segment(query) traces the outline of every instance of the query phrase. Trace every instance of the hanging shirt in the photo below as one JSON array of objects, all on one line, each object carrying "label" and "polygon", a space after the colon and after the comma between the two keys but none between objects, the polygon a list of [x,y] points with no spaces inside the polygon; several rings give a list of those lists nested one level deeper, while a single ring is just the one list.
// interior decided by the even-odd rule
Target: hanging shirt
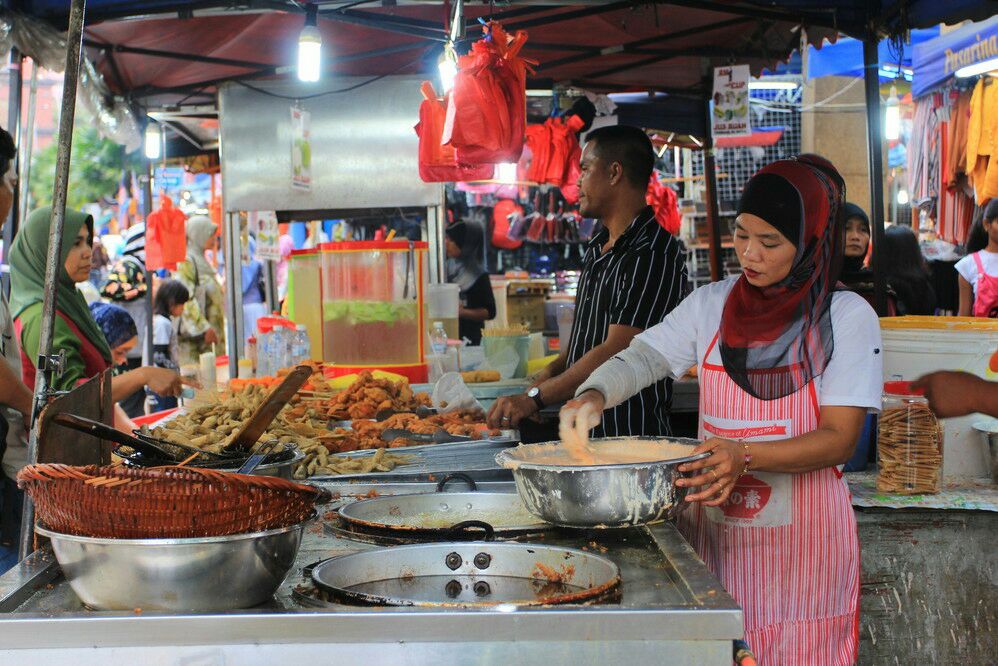
[{"label": "hanging shirt", "polygon": [[187,252],[185,223],[186,217],[183,212],[164,201],[159,208],[148,216],[146,226],[146,265],[149,270],[157,270],[164,268],[171,270],[176,270],[178,264],[185,261]]},{"label": "hanging shirt", "polygon": [[[652,208],[646,207],[607,252],[601,252],[609,239],[609,232],[603,228],[589,243],[579,284],[567,362],[569,367],[606,340],[611,324],[647,329],[659,323],[689,293],[683,249],[678,240],[657,224]],[[601,423],[593,432],[593,437],[634,435],[663,436],[672,434],[667,413],[671,402],[671,379],[665,379],[647,387],[622,404],[605,412]]]}]

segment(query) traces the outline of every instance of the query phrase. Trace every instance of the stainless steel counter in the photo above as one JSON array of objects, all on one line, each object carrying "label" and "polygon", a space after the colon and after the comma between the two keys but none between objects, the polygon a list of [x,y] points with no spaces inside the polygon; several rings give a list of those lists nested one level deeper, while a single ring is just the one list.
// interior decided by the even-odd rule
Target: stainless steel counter
[{"label": "stainless steel counter", "polygon": [[[304,582],[302,568],[319,560],[376,546],[341,537],[327,506],[324,517],[308,528],[294,569],[270,603],[253,609],[220,614],[169,614],[140,612],[95,612],[84,607],[62,577],[49,549],[40,551],[0,578],[0,663],[40,663],[107,664],[110,657],[120,663],[167,664],[268,664],[309,658],[314,663],[385,663],[396,659],[405,663],[556,664],[620,663],[731,664],[731,641],[742,636],[742,613],[671,524],[613,532],[558,531],[529,540],[591,548],[616,561],[622,572],[621,602],[603,605],[530,608],[500,607],[486,610],[337,606],[312,609],[295,598],[294,588]],[[377,485],[380,494],[431,491],[431,484]],[[370,486],[326,486],[346,497],[365,494]],[[482,490],[511,490],[512,483],[482,483]]]}]

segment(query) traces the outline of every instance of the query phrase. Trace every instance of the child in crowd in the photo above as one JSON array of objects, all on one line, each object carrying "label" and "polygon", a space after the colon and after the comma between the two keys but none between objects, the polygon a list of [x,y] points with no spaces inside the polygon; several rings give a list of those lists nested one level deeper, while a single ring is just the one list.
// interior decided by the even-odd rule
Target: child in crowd
[{"label": "child in crowd", "polygon": [[[153,335],[153,362],[155,366],[179,371],[179,357],[178,330],[179,320],[190,297],[190,293],[185,285],[177,280],[170,279],[163,282],[158,288],[154,302]],[[178,406],[177,397],[160,396],[154,393],[150,393],[152,413],[174,408]]]},{"label": "child in crowd", "polygon": [[984,209],[982,223],[984,234],[971,234],[981,239],[977,243],[987,242],[983,247],[973,245],[968,241],[968,255],[959,261],[954,268],[959,274],[960,303],[959,316],[989,317],[993,318],[998,317],[998,198],[991,200]]}]

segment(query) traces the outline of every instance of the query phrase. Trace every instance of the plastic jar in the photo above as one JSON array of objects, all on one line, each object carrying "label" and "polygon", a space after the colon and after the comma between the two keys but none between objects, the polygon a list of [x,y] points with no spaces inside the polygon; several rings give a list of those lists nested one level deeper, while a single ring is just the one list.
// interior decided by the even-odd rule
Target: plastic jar
[{"label": "plastic jar", "polygon": [[941,489],[943,458],[943,430],[923,394],[912,389],[908,381],[885,382],[881,413],[878,425],[878,466],[877,489],[882,492],[909,495],[938,493]]}]

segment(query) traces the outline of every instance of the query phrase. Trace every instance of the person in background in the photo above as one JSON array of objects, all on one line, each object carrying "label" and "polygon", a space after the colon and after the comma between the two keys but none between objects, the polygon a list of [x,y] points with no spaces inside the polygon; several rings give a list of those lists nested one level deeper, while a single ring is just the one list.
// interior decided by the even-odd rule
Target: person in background
[{"label": "person in background", "polygon": [[256,257],[256,239],[251,235],[248,240],[249,262],[241,265],[241,277],[243,320],[243,336],[242,345],[244,346],[249,338],[257,335],[257,320],[269,314],[264,294],[263,279],[264,265]]},{"label": "person in background", "polygon": [[90,272],[89,281],[95,288],[100,289],[109,266],[110,262],[107,251],[101,242],[99,237],[95,237],[93,244],[93,260],[92,268]]},{"label": "person in background", "polygon": [[[54,287],[45,285],[46,256],[48,251],[50,207],[42,207],[29,214],[12,244],[10,259],[12,283],[11,296],[11,310],[21,346],[22,380],[29,386],[35,385],[42,323],[42,305],[46,289],[55,289],[56,307],[51,353],[65,352],[65,362],[62,374],[54,379],[50,389],[69,390],[112,367],[114,357],[105,336],[75,284],[86,279],[91,263],[90,249],[92,217],[79,212],[67,210],[58,271]],[[177,373],[161,368],[142,367],[113,376],[111,384],[111,399],[116,403],[146,385],[158,393],[179,395],[183,382]]]},{"label": "person in background", "polygon": [[473,222],[460,222],[448,226],[445,231],[446,237],[447,270],[448,282],[459,284],[460,292],[459,321],[459,337],[468,339],[472,345],[480,345],[484,323],[496,317],[496,304],[489,276],[482,265],[483,251],[483,231],[481,225]]},{"label": "person in background", "polygon": [[[860,295],[873,307],[875,307],[875,297],[874,276],[872,268],[865,265],[866,257],[870,248],[871,230],[869,219],[864,210],[856,204],[849,202],[844,207],[846,221],[842,271],[840,279],[847,289]],[[898,314],[897,297],[888,282],[887,289],[887,316],[894,316]]]},{"label": "person in background", "polygon": [[[27,426],[30,422],[33,395],[31,389],[20,380],[21,358],[15,330],[6,294],[0,288],[0,400],[0,519],[0,575],[18,561],[18,544],[23,492],[18,489],[15,480],[17,471],[27,463]],[[17,180],[15,169],[16,147],[10,134],[0,127],[0,231],[6,222],[11,209]]]},{"label": "person in background", "polygon": [[998,198],[991,200],[985,207],[982,219],[982,227],[987,237],[987,245],[983,248],[973,252],[968,241],[969,254],[956,263],[955,267],[959,275],[958,280],[960,295],[959,316],[968,317],[985,317],[994,318],[998,317]]},{"label": "person in background", "polygon": [[[128,312],[119,306],[98,301],[89,305],[91,314],[101,330],[110,350],[113,370],[116,375],[128,371],[125,361],[129,353],[138,346],[138,332],[134,322]],[[115,403],[115,426],[124,432],[129,433],[135,429],[135,424],[131,421],[131,417],[125,413],[120,404]]]},{"label": "person in background", "polygon": [[276,270],[276,276],[278,291],[278,302],[283,303],[287,297],[289,281],[289,274],[290,258],[291,254],[294,249],[294,242],[292,238],[289,234],[282,234],[279,238],[279,246],[281,258],[277,263]]},{"label": "person in background", "polygon": [[[602,228],[588,244],[579,283],[571,337],[557,358],[534,378],[532,387],[526,394],[498,398],[487,417],[491,428],[520,428],[524,440],[553,439],[554,433],[532,426],[529,418],[545,406],[568,400],[597,367],[627,347],[635,336],[659,322],[688,295],[688,278],[682,243],[657,223],[653,209],[646,203],[646,193],[656,157],[649,137],[640,128],[620,125],[601,128],[589,133],[581,156],[579,184],[581,216],[599,219]],[[670,436],[671,379],[662,378],[614,408],[608,409],[593,436],[604,437],[633,435]],[[524,432],[523,423],[534,432]]]},{"label": "person in background", "polygon": [[884,246],[880,256],[886,282],[894,296],[898,315],[934,315],[936,306],[936,296],[930,280],[929,272],[914,231],[909,227],[895,224],[885,229]]},{"label": "person in background", "polygon": [[[148,326],[146,298],[149,286],[146,281],[145,260],[145,224],[141,223],[128,228],[123,235],[124,245],[118,260],[114,262],[104,281],[100,286],[100,294],[103,299],[125,309],[132,318],[138,333],[138,343],[127,355],[124,368],[132,370],[142,366],[145,347],[145,337]],[[120,403],[122,408],[130,418],[135,418],[144,414],[145,390],[140,389]]]},{"label": "person in background", "polygon": [[217,226],[206,216],[193,216],[187,222],[186,230],[187,242],[187,261],[179,266],[176,276],[187,288],[191,296],[185,307],[178,332],[182,364],[198,363],[201,352],[212,351],[212,345],[216,343],[219,355],[224,353],[224,292],[214,269],[205,257],[205,251],[215,243]]},{"label": "person in background", "polygon": [[[156,293],[154,308],[153,335],[153,366],[179,371],[180,357],[178,339],[178,326],[186,304],[190,297],[188,289],[178,280],[165,280],[159,287]],[[150,392],[151,412],[158,412],[178,407],[177,397],[172,396],[163,396]]]}]

